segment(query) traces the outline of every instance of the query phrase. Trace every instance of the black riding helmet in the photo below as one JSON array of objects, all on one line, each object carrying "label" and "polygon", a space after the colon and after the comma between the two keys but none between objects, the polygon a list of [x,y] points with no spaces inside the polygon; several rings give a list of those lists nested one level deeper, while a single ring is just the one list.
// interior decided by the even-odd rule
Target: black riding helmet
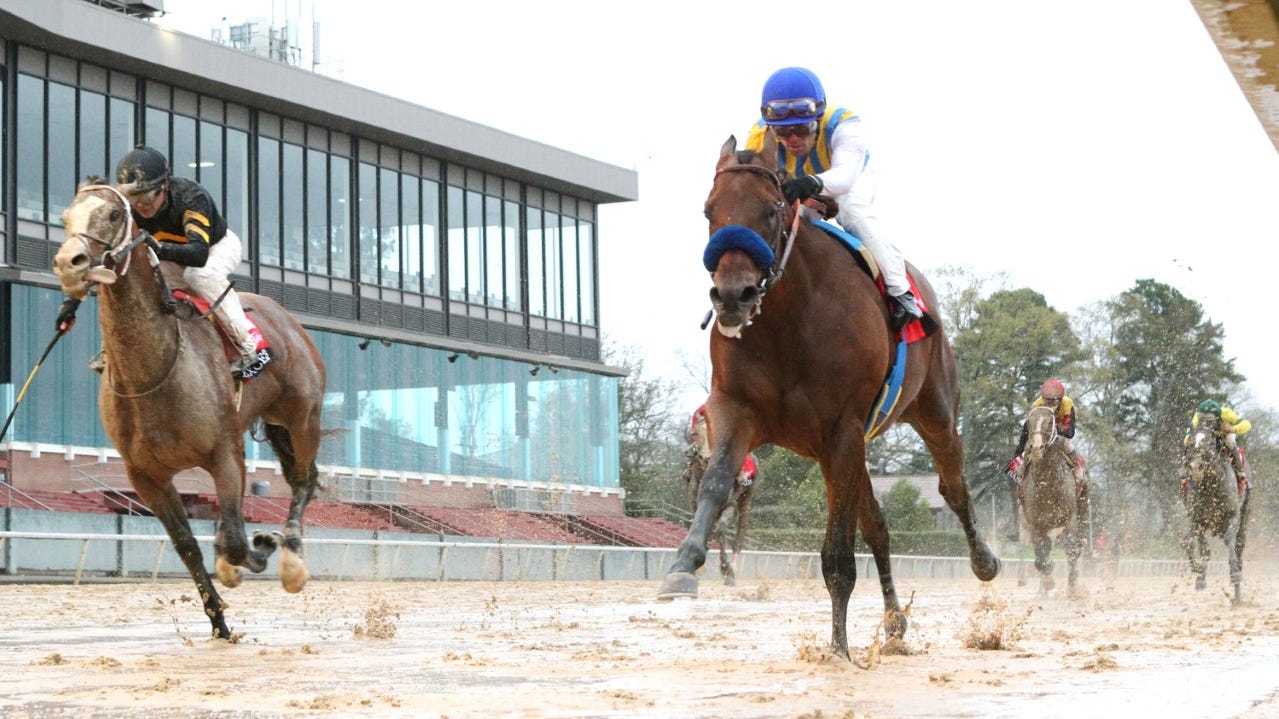
[{"label": "black riding helmet", "polygon": [[127,153],[119,162],[116,169],[117,183],[122,185],[133,184],[135,192],[148,192],[161,186],[169,176],[168,162],[164,155],[155,149],[142,145],[138,145]]}]

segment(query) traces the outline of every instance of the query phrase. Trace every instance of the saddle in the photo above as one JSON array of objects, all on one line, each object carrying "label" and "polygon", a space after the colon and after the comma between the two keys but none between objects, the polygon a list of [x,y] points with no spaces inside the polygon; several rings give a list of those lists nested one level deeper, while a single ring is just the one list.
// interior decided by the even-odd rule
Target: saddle
[{"label": "saddle", "polygon": [[[205,299],[180,289],[172,289],[172,295],[175,300],[191,309],[192,316],[204,317],[212,320],[222,344],[224,355],[229,365],[235,364],[242,356],[234,336],[221,317],[212,312],[212,303]],[[247,367],[233,370],[233,374],[243,382],[248,382],[262,372],[274,359],[274,355],[266,338],[251,316],[245,313],[252,327],[248,334],[256,343],[255,351],[256,361]]]}]

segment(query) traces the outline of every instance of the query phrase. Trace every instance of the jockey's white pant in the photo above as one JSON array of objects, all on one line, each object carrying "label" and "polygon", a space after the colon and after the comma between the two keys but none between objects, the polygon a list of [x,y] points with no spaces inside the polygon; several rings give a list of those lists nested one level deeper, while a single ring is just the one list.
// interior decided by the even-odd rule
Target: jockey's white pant
[{"label": "jockey's white pant", "polygon": [[[219,241],[211,245],[206,263],[201,267],[183,267],[169,263],[161,263],[176,269],[181,269],[181,281],[199,296],[211,303],[217,301],[229,284],[229,275],[240,266],[242,255],[241,239],[228,228],[225,236]],[[249,335],[253,326],[249,321],[233,287],[222,298],[216,311],[235,335],[237,342],[245,353],[252,354],[256,347],[256,341]]]},{"label": "jockey's white pant", "polygon": [[852,190],[836,199],[840,207],[835,219],[841,227],[857,236],[863,241],[877,264],[885,282],[887,293],[891,296],[901,295],[910,289],[903,255],[899,249],[881,236],[881,225],[874,208],[874,200],[876,189],[876,180],[872,166],[867,166],[860,174]]}]

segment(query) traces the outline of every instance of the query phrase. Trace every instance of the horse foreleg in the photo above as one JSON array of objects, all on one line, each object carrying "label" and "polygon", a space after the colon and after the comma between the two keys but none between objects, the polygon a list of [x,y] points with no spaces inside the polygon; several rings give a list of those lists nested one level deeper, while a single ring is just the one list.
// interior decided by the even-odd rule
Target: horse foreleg
[{"label": "horse foreleg", "polygon": [[1076,519],[1064,532],[1064,548],[1066,552],[1068,563],[1068,596],[1076,597],[1078,573],[1078,561],[1082,552],[1081,529]]},{"label": "horse foreleg", "polygon": [[1191,526],[1183,537],[1182,544],[1187,554],[1191,571],[1195,578],[1195,590],[1202,590],[1206,588],[1206,582],[1205,573],[1206,567],[1200,555],[1203,549],[1203,535],[1197,530],[1192,517]]},{"label": "horse foreleg", "polygon": [[890,638],[903,638],[906,632],[908,623],[906,616],[902,613],[891,572],[890,540],[886,524],[877,501],[869,493],[860,499],[858,522],[864,539],[870,549],[876,564],[884,604],[884,626],[886,636]]},{"label": "horse foreleg", "polygon": [[239,567],[244,567],[255,573],[261,573],[267,566],[267,559],[274,547],[264,547],[262,543],[255,541],[256,547],[251,547],[246,536],[242,507],[244,480],[243,447],[241,443],[236,451],[226,451],[216,462],[204,468],[213,476],[221,510],[220,521],[215,536],[216,567],[218,576],[225,586],[234,587],[240,583]]},{"label": "horse foreleg", "polygon": [[710,535],[732,491],[735,473],[731,463],[732,459],[721,449],[711,461],[702,480],[694,514],[688,533],[678,549],[676,556],[659,590],[658,599],[665,600],[681,597],[697,597],[698,583],[695,573],[705,562]]},{"label": "horse foreleg", "polygon": [[1052,575],[1053,571],[1053,564],[1051,560],[1052,541],[1048,533],[1036,530],[1033,540],[1035,556],[1035,566],[1040,574],[1040,593],[1045,594],[1053,590],[1056,585]]},{"label": "horse foreleg", "polygon": [[205,613],[212,625],[212,637],[220,639],[231,639],[231,633],[225,622],[222,602],[204,565],[201,551],[191,529],[180,495],[169,479],[155,480],[145,478],[131,469],[129,473],[131,482],[141,499],[165,528],[176,551],[198,588]]}]

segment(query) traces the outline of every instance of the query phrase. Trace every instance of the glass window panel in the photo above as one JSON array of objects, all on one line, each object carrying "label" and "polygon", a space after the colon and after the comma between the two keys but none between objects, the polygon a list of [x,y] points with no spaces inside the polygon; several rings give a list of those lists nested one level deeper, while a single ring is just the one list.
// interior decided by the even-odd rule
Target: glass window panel
[{"label": "glass window panel", "polygon": [[200,134],[199,138],[200,148],[198,160],[198,180],[213,197],[219,209],[225,208],[226,204],[223,189],[223,177],[225,165],[222,153],[222,129],[220,125],[202,121],[199,128]]},{"label": "glass window panel", "polygon": [[578,267],[577,236],[576,220],[572,217],[562,216],[562,241],[563,255],[562,260],[564,289],[563,293],[564,301],[564,320],[571,322],[578,322],[580,317],[579,308],[578,283],[579,273]]},{"label": "glass window panel", "polygon": [[360,280],[364,284],[376,285],[378,281],[378,241],[379,237],[377,219],[377,169],[374,165],[361,162],[359,166],[359,200],[358,205]]},{"label": "glass window panel", "polygon": [[545,258],[546,298],[546,316],[553,319],[563,319],[562,248],[560,238],[560,216],[556,213],[546,212],[543,231]]},{"label": "glass window panel", "polygon": [[109,115],[108,178],[115,181],[115,166],[118,162],[136,144],[134,132],[134,120],[135,106],[133,102],[113,97],[109,101]]},{"label": "glass window panel", "polygon": [[60,83],[48,82],[48,103],[47,130],[48,134],[47,171],[47,222],[61,226],[61,213],[73,198],[77,184],[75,157],[76,137],[76,123],[75,88]]},{"label": "glass window panel", "polygon": [[401,279],[400,263],[401,259],[400,242],[399,198],[398,173],[393,170],[382,168],[380,172],[379,206],[380,214],[381,286],[399,288]]},{"label": "glass window panel", "polygon": [[539,316],[546,316],[544,250],[544,239],[542,230],[543,214],[541,210],[530,208],[527,215],[528,229],[527,236],[529,304],[528,312],[532,315]]},{"label": "glass window panel", "polygon": [[449,300],[464,301],[466,284],[466,242],[464,204],[464,192],[461,188],[450,185],[447,189],[447,201],[448,242],[447,251]]},{"label": "glass window panel", "polygon": [[334,155],[330,157],[330,207],[331,217],[329,250],[331,263],[330,270],[334,277],[348,279],[352,278],[351,255],[351,205],[349,201],[350,187],[350,159]]},{"label": "glass window panel", "polygon": [[284,268],[298,270],[305,270],[305,245],[304,228],[303,183],[305,177],[303,167],[303,148],[299,145],[288,143],[282,143],[282,186],[283,256]]},{"label": "glass window panel", "polygon": [[170,157],[170,136],[169,123],[170,115],[166,110],[148,107],[145,114],[145,141],[146,145],[164,153],[166,157]]},{"label": "glass window panel", "polygon": [[307,271],[316,274],[327,274],[328,262],[329,229],[328,224],[328,172],[326,153],[309,148],[306,152],[306,176],[305,199],[306,205]]},{"label": "glass window panel", "polygon": [[422,233],[421,237],[422,247],[422,267],[424,292],[429,295],[441,296],[439,258],[440,225],[439,196],[439,183],[428,180],[422,180]]},{"label": "glass window panel", "polygon": [[174,115],[172,126],[172,150],[168,155],[173,175],[195,179],[197,175],[196,121],[192,118],[180,115]]},{"label": "glass window panel", "polygon": [[17,142],[16,171],[17,211],[20,219],[43,221],[45,217],[44,182],[45,152],[44,103],[45,89],[42,79],[19,73],[17,87]]},{"label": "glass window panel", "polygon": [[109,160],[107,156],[107,97],[102,94],[81,90],[80,95],[79,126],[79,166],[76,176],[78,181],[92,175],[112,180],[109,170]]},{"label": "glass window panel", "polygon": [[401,178],[401,190],[400,207],[402,215],[402,224],[404,289],[416,293],[422,293],[421,201],[420,196],[422,183],[419,178],[404,174]]},{"label": "glass window panel", "polygon": [[[8,167],[5,163],[5,148],[7,144],[7,113],[5,85],[5,73],[3,65],[0,65],[0,198],[6,198],[5,187],[5,173],[2,168]],[[0,203],[0,217],[4,217],[7,211],[3,203]],[[4,51],[4,44],[0,41],[0,52]]]},{"label": "glass window panel", "polygon": [[506,201],[504,207],[503,241],[505,264],[504,301],[505,308],[512,311],[518,311],[522,309],[520,286],[521,275],[520,268],[519,235],[519,222],[520,210],[518,202]]},{"label": "glass window panel", "polygon": [[586,222],[579,222],[578,226],[579,234],[578,249],[579,247],[580,284],[579,289],[581,297],[581,323],[591,325],[597,325],[597,319],[595,310],[596,302],[595,250],[593,224]]},{"label": "glass window panel", "polygon": [[225,164],[226,186],[226,202],[221,208],[229,227],[240,236],[245,243],[246,248],[255,246],[247,236],[248,231],[249,185],[248,134],[242,130],[227,128],[226,133],[226,153]]},{"label": "glass window panel", "polygon": [[258,167],[259,251],[259,259],[263,265],[279,267],[281,263],[280,220],[280,141],[259,136],[258,145],[259,163]]},{"label": "glass window panel", "polygon": [[479,192],[470,191],[466,192],[466,226],[467,300],[474,304],[484,304],[485,298],[484,279],[484,261],[483,198]]},{"label": "glass window panel", "polygon": [[485,250],[486,290],[486,304],[493,307],[504,308],[504,250],[502,216],[502,203],[499,198],[484,195],[485,235],[487,239]]}]

